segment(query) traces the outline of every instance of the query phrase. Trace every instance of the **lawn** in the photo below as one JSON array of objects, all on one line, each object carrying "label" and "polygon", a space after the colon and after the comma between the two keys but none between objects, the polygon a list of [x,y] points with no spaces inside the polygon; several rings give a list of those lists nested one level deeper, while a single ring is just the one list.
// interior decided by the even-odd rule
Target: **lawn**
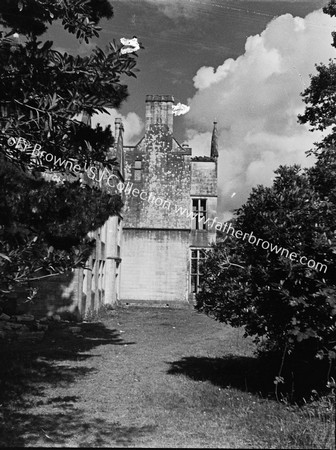
[{"label": "lawn", "polygon": [[223,325],[190,309],[121,308],[111,312],[101,323],[82,323],[80,334],[57,328],[50,330],[43,341],[35,344],[22,344],[1,349],[0,389],[1,417],[0,446],[85,447],[137,447],[274,448],[334,448],[334,429],[327,403],[324,410],[311,404],[303,408],[297,408],[274,401],[274,377],[254,357],[254,344],[242,337],[243,331]]}]

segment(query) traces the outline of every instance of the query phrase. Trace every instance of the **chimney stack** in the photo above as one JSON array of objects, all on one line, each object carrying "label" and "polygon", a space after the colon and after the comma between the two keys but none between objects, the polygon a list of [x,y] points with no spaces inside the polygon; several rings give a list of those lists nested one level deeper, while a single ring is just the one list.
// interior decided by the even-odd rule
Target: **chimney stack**
[{"label": "chimney stack", "polygon": [[146,131],[150,130],[151,126],[156,125],[165,125],[170,133],[173,133],[173,118],[172,107],[174,102],[174,98],[170,95],[146,95]]}]

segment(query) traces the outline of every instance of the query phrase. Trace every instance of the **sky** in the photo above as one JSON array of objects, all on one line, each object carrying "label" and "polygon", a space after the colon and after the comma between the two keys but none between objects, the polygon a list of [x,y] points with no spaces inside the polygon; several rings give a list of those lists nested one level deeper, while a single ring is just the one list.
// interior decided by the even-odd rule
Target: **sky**
[{"label": "sky", "polygon": [[321,9],[327,0],[294,1],[262,0],[257,1],[229,0],[111,0],[114,10],[114,19],[100,23],[103,28],[99,38],[94,43],[77,45],[73,37],[60,31],[61,25],[51,27],[46,37],[53,40],[57,49],[86,54],[96,44],[103,48],[112,39],[137,37],[145,48],[138,51],[137,78],[124,78],[129,87],[129,97],[119,110],[96,118],[102,125],[113,124],[115,117],[123,117],[126,145],[133,145],[143,136],[146,94],[172,94],[176,103],[180,102],[190,106],[189,113],[174,118],[174,135],[180,143],[189,142],[194,156],[209,155],[213,120],[218,121],[219,146],[218,186],[219,190],[219,218],[226,220],[232,216],[232,212],[246,201],[252,188],[260,184],[271,186],[276,167],[297,163],[305,167],[313,164],[313,159],[305,154],[322,136],[317,132],[311,133],[308,126],[298,124],[296,116],[304,111],[304,104],[300,95],[309,84],[310,74],[315,73],[315,64],[334,58],[336,50],[331,46],[331,33],[336,27],[336,19],[323,14]]}]

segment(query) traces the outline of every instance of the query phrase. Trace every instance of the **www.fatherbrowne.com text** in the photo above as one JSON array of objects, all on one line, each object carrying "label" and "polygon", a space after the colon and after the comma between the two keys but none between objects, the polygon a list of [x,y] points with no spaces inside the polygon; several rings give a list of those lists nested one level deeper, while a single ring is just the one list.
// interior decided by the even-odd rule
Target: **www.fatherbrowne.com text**
[{"label": "www.fatherbrowne.com text", "polygon": [[284,256],[292,261],[297,261],[301,264],[311,269],[314,269],[326,273],[327,269],[327,265],[316,261],[312,259],[308,260],[307,256],[301,256],[295,252],[291,252],[287,249],[273,244],[266,240],[256,237],[252,232],[248,233],[241,230],[235,230],[235,229],[230,222],[219,222],[216,217],[212,219],[208,218],[206,219],[201,215],[185,208],[176,205],[172,205],[170,201],[157,197],[151,192],[149,194],[145,191],[133,188],[133,183],[127,182],[127,185],[119,181],[116,187],[120,193],[122,191],[127,195],[132,195],[150,203],[160,208],[163,208],[173,212],[176,214],[183,215],[192,220],[198,219],[198,221],[207,226],[208,230],[213,227],[217,230],[229,234],[238,239],[247,240],[247,242],[253,245],[261,246],[262,249],[271,251],[279,255]]},{"label": "www.fatherbrowne.com text", "polygon": [[[207,227],[208,230],[213,227],[219,231],[229,233],[238,239],[247,240],[250,244],[259,246],[260,245],[262,249],[270,251],[290,259],[292,261],[297,261],[308,268],[317,270],[326,273],[328,265],[317,262],[312,259],[308,260],[307,256],[301,256],[295,252],[291,252],[287,249],[271,243],[269,241],[258,238],[252,232],[248,233],[241,230],[235,230],[231,223],[225,222],[224,223],[217,221],[217,217],[210,219],[181,206],[172,205],[170,201],[155,196],[152,192],[148,193],[137,188],[133,188],[133,183],[126,182],[127,184],[122,183],[117,175],[105,168],[101,173],[98,167],[92,166],[84,168],[74,161],[64,160],[42,150],[40,145],[36,144],[33,148],[32,155],[39,158],[44,159],[48,162],[53,162],[56,167],[62,167],[77,173],[86,172],[90,179],[94,179],[100,183],[105,179],[108,186],[116,189],[121,193],[122,191],[126,195],[131,195],[158,207],[166,209],[176,214],[183,215],[192,220],[198,219],[199,223]],[[28,141],[21,142],[17,140],[23,138],[9,138],[8,145],[24,146],[24,150],[32,147]],[[113,183],[114,178],[118,184]]]}]

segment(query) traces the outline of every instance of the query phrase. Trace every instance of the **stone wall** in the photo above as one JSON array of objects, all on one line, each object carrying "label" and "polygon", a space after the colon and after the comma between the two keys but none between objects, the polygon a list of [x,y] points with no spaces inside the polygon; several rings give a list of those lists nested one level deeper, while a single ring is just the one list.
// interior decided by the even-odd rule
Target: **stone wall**
[{"label": "stone wall", "polygon": [[199,160],[192,160],[191,165],[192,165],[191,174],[191,183],[190,196],[217,196],[217,164],[215,161]]},{"label": "stone wall", "polygon": [[119,274],[120,256],[121,234],[122,232],[121,219],[115,216],[109,218],[103,227],[91,234],[96,240],[96,247],[86,264],[86,269],[78,269],[79,275],[81,297],[79,301],[79,308],[81,316],[97,310],[104,304],[114,304],[118,301],[119,291]]},{"label": "stone wall", "polygon": [[[185,216],[176,213],[176,207],[190,209],[190,182],[191,178],[190,161],[190,151],[182,148],[178,151],[172,151],[172,136],[162,128],[154,126],[136,148],[125,147],[126,171],[125,179],[136,189],[144,193],[140,196],[127,195],[123,214],[125,227],[144,228],[152,228],[183,229],[190,228],[190,220]],[[136,161],[141,161],[141,179],[137,181],[135,165]]]},{"label": "stone wall", "polygon": [[207,198],[207,218],[215,219],[217,207],[217,162],[211,158],[199,158],[194,161],[191,156],[191,148],[186,145],[181,145],[173,138],[173,118],[172,107],[174,99],[169,95],[146,95],[146,118],[145,135],[135,147],[125,146],[125,204],[123,212],[124,226],[122,248],[121,297],[122,303],[149,302],[168,303],[175,302],[184,304],[191,300],[190,291],[190,248],[206,248],[215,240],[216,231],[214,227],[207,230],[192,230],[192,198]]},{"label": "stone wall", "polygon": [[137,229],[123,229],[121,288],[123,302],[130,302],[134,300],[151,301],[166,303],[173,301],[186,302],[188,298],[189,248],[189,230]]},{"label": "stone wall", "polygon": [[[69,274],[45,278],[38,281],[31,281],[29,286],[38,288],[38,292],[33,302],[26,302],[26,294],[22,290],[17,292],[17,301],[20,311],[33,314],[37,317],[66,314],[70,314],[76,317],[83,317],[98,310],[104,304],[116,304],[119,298],[119,281],[120,251],[122,231],[122,218],[117,216],[110,216],[103,226],[96,230],[89,233],[89,237],[94,239],[96,244],[93,252],[83,268],[76,269]],[[118,118],[115,123],[118,136],[115,147],[111,156],[116,156],[119,163],[119,169],[114,171],[118,179],[123,180],[123,127],[121,122]],[[97,178],[100,182],[90,180],[86,174],[81,175],[83,182],[96,186],[113,194],[118,193],[116,186],[109,186],[101,175],[102,169]]]},{"label": "stone wall", "polygon": [[[29,313],[38,318],[46,316],[50,316],[66,312],[70,312],[73,316],[78,318],[80,316],[78,299],[80,298],[79,286],[79,271],[74,271],[66,274],[62,274],[50,277],[43,278],[37,281],[32,281],[28,284],[25,284],[17,293],[17,312],[24,314]],[[23,289],[29,287],[37,289],[37,294],[32,301],[27,301],[26,295]]]}]

